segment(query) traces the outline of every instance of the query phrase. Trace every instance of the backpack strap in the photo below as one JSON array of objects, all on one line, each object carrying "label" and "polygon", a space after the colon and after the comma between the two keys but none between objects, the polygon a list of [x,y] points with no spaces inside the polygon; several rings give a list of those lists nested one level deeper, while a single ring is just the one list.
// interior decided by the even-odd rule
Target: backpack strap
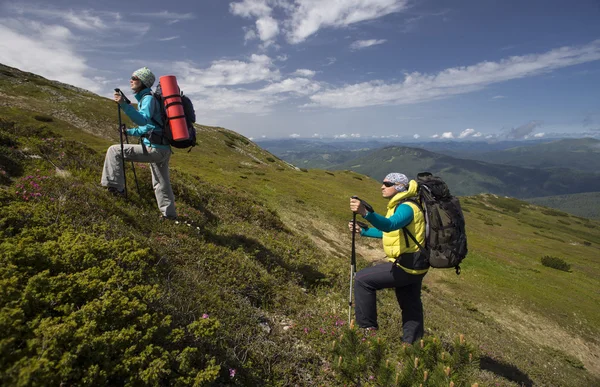
[{"label": "backpack strap", "polygon": [[[420,251],[429,256],[429,252],[420,244],[412,233],[405,227],[402,228],[407,248],[410,245],[407,236],[418,246]],[[425,215],[423,208],[419,202],[413,199],[408,199],[404,200],[396,206],[396,210],[402,204],[407,203],[405,202],[410,202],[416,205],[419,210]]]}]

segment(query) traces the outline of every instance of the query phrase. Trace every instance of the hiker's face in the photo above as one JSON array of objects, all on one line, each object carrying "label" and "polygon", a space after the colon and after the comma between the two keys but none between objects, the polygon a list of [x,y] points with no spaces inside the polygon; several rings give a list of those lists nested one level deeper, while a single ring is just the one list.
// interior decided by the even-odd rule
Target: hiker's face
[{"label": "hiker's face", "polygon": [[395,184],[391,182],[387,181],[384,180],[381,187],[382,196],[385,198],[390,198],[394,196],[397,192],[395,188]]},{"label": "hiker's face", "polygon": [[136,93],[142,90],[143,86],[142,87],[142,83],[135,75],[131,75],[133,76],[130,79],[130,84],[131,90],[135,93]]}]

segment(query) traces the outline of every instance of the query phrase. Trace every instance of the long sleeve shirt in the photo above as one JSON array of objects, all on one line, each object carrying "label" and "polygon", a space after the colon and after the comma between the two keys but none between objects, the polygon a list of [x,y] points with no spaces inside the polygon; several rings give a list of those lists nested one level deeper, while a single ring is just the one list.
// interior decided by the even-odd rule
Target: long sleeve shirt
[{"label": "long sleeve shirt", "polygon": [[138,101],[137,111],[131,104],[121,104],[121,107],[125,113],[139,127],[127,129],[127,134],[133,136],[142,137],[143,144],[150,147],[165,149],[169,149],[168,145],[152,143],[147,137],[152,132],[158,135],[162,135],[162,128],[155,123],[162,125],[162,118],[160,112],[160,107],[154,97],[153,98],[149,87],[135,94],[135,97]]},{"label": "long sleeve shirt", "polygon": [[395,213],[389,219],[375,212],[368,212],[364,218],[370,222],[374,227],[369,227],[371,228],[361,230],[361,235],[367,237],[378,238],[382,238],[384,232],[389,232],[403,228],[412,222],[414,218],[414,213],[411,207],[406,204],[401,204],[396,209]]}]

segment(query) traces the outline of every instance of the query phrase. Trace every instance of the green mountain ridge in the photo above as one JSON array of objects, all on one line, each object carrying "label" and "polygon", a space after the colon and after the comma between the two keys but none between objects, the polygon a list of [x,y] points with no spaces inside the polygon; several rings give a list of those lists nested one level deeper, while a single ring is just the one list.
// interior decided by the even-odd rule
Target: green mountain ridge
[{"label": "green mountain ridge", "polygon": [[[116,109],[112,101],[89,94],[82,107],[74,90],[3,66],[0,75],[0,101],[0,259],[0,355],[0,380],[3,385],[253,385],[284,386],[344,385],[332,368],[331,345],[346,328],[350,244],[348,198],[355,194],[371,203],[381,213],[385,207],[375,180],[351,171],[298,170],[231,130],[199,125],[199,146],[189,153],[177,150],[172,158],[172,180],[182,224],[159,223],[147,167],[136,165],[141,194],[131,190],[130,201],[116,200],[98,186],[104,151],[116,138]],[[433,270],[426,276],[423,296],[428,334],[440,337],[447,345],[462,332],[476,348],[481,362],[471,380],[482,386],[557,385],[595,385],[600,383],[597,359],[600,355],[597,281],[600,276],[600,223],[516,200],[487,194],[463,198],[470,252],[459,278],[451,271]],[[393,292],[379,294],[380,329],[377,334],[385,345],[385,355],[394,365],[400,352],[401,319]],[[378,241],[358,240],[357,249],[359,269],[382,257]],[[569,273],[542,266],[539,259],[545,255],[559,256],[573,266]],[[128,183],[134,180],[128,165]],[[371,385],[366,374],[362,385]]]},{"label": "green mountain ridge", "polygon": [[547,142],[539,144],[520,146],[500,151],[486,152],[467,154],[462,157],[494,163],[545,169],[546,168],[567,168],[590,172],[597,172],[600,168],[600,140],[592,138],[583,138],[579,139],[564,139]]},{"label": "green mountain ridge", "polygon": [[521,198],[596,191],[600,188],[600,174],[596,173],[574,171],[567,168],[548,168],[544,169],[528,168],[488,163],[482,161],[457,158],[440,154],[417,148],[393,146],[373,151],[366,155],[345,162],[329,168],[333,170],[342,170],[346,169],[365,174],[380,181],[390,170],[399,171],[410,176],[416,176],[418,172],[426,171],[442,175],[449,185],[452,192],[457,195],[470,195],[482,193],[493,193],[499,195]]},{"label": "green mountain ridge", "polygon": [[551,196],[526,199],[529,202],[537,205],[554,208],[577,216],[591,219],[600,220],[600,210],[599,206],[600,200],[600,192],[587,192],[578,194]]}]

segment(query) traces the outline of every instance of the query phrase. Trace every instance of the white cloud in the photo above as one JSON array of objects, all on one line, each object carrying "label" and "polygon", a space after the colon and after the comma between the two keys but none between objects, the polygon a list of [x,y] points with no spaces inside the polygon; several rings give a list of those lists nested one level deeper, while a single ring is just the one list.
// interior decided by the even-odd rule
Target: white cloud
[{"label": "white cloud", "polygon": [[336,64],[337,59],[334,57],[327,57],[326,60],[326,64],[325,62],[324,66],[330,66],[334,64],[335,62]]},{"label": "white cloud", "polygon": [[261,41],[269,43],[280,33],[279,22],[272,17],[272,9],[268,0],[245,0],[235,3],[230,3],[230,12],[235,15],[247,18],[256,18],[255,26],[255,30],[251,29],[246,30],[245,37],[246,41],[259,37]]},{"label": "white cloud", "polygon": [[441,136],[441,138],[448,139],[453,139],[454,137],[453,133],[451,132],[444,132]]},{"label": "white cloud", "polygon": [[21,19],[0,19],[0,63],[38,74],[52,80],[56,80],[95,92],[100,92],[99,82],[90,78],[85,74],[94,70],[88,66],[84,57],[77,53],[74,35],[66,28],[62,26],[44,24]]},{"label": "white cloud", "polygon": [[371,39],[369,40],[360,40],[353,42],[350,46],[351,50],[356,50],[369,47],[371,46],[378,45],[385,43],[387,41],[384,39],[375,40],[377,39]]},{"label": "white cloud", "polygon": [[476,132],[475,131],[475,130],[471,128],[467,128],[469,129],[466,129],[462,132],[459,134],[458,138],[464,138],[469,136]]},{"label": "white cloud", "polygon": [[289,43],[300,43],[323,27],[346,27],[352,24],[363,21],[376,19],[389,14],[401,11],[407,7],[408,0],[342,0],[332,1],[310,0],[296,0],[296,6],[289,22],[290,27],[287,33]]},{"label": "white cloud", "polygon": [[534,137],[539,138],[544,137],[545,135],[545,133],[541,132],[543,133],[536,133],[534,136]]},{"label": "white cloud", "polygon": [[494,99],[502,99],[506,97],[501,95],[497,95],[491,98]]},{"label": "white cloud", "polygon": [[[109,28],[109,27],[99,14],[94,14],[94,12],[89,10],[76,11],[72,10],[62,10],[33,6],[28,6],[20,4],[5,4],[7,10],[22,16],[27,15],[32,15],[42,19],[57,20],[61,20],[74,27],[84,30],[101,30]],[[101,14],[105,16],[109,14],[105,12]],[[117,14],[112,13],[113,17]]]},{"label": "white cloud", "polygon": [[308,95],[313,94],[320,89],[320,85],[317,83],[305,78],[289,78],[277,83],[273,83],[260,90],[260,91],[268,94],[279,93],[294,93],[300,95]]},{"label": "white cloud", "polygon": [[166,11],[160,11],[162,12],[144,13],[132,13],[135,15],[153,18],[161,19],[165,19],[169,21],[169,25],[174,23],[183,20],[190,20],[195,19],[195,15],[191,13],[177,13]]},{"label": "white cloud", "polygon": [[301,136],[298,134],[294,133],[290,135],[289,136],[289,137],[294,138],[298,138]]},{"label": "white cloud", "polygon": [[244,40],[246,41],[250,41],[258,38],[258,34],[257,33],[254,29],[250,28],[246,28],[245,31]]},{"label": "white cloud", "polygon": [[435,134],[429,137],[436,139],[440,137],[439,134]]},{"label": "white cloud", "polygon": [[185,77],[185,83],[196,85],[196,89],[202,90],[206,87],[221,86],[227,86],[247,84],[268,80],[275,80],[280,78],[279,70],[274,68],[271,58],[265,55],[259,55],[253,54],[249,61],[231,60],[222,60],[214,61],[210,67],[206,69],[198,69],[186,62],[179,62],[173,63],[173,68]]},{"label": "white cloud", "polygon": [[413,137],[415,139],[419,139],[421,136],[418,134],[414,134]]},{"label": "white cloud", "polygon": [[[342,28],[359,22],[376,19],[389,14],[405,10],[408,5],[408,0],[339,0],[333,1],[311,0],[295,0],[294,2],[282,0],[243,0],[230,3],[229,8],[232,14],[246,18],[255,18],[257,30],[263,41],[273,39],[279,32],[279,25],[283,26],[288,42],[294,44],[302,42],[320,29],[325,27]],[[280,23],[272,19],[274,8],[279,8],[284,16]],[[259,30],[269,23],[268,33],[261,34]],[[277,22],[277,29],[274,28]]]},{"label": "white cloud", "polygon": [[379,105],[396,105],[417,103],[445,98],[455,95],[478,91],[491,84],[547,73],[554,70],[578,64],[600,60],[600,39],[578,47],[563,47],[540,54],[533,54],[521,56],[513,56],[497,62],[482,62],[469,66],[450,68],[431,75],[416,72],[406,75],[403,82],[388,84],[382,81],[378,80],[329,89],[311,96],[312,106],[320,106],[336,108],[350,108]]},{"label": "white cloud", "polygon": [[477,132],[472,128],[468,128],[459,134],[458,138],[463,139],[463,138],[472,137],[481,137],[483,133]]},{"label": "white cloud", "polygon": [[169,41],[174,40],[180,38],[180,36],[173,36],[164,38],[157,39],[160,41]]},{"label": "white cloud", "polygon": [[[93,40],[106,40],[107,35],[113,38],[120,38],[123,33],[131,34],[133,36],[142,36],[147,33],[150,27],[149,23],[138,20],[142,14],[135,14],[135,20],[124,20],[123,16],[117,12],[86,10],[60,9],[49,6],[14,4],[3,4],[3,12],[19,15],[19,17],[32,16],[39,22],[49,24],[65,24],[70,27],[75,28],[83,32],[94,33]],[[156,17],[156,14],[145,14],[146,17]],[[88,40],[86,43],[91,44]]]},{"label": "white cloud", "polygon": [[292,74],[294,75],[308,78],[312,78],[316,73],[317,72],[307,69],[298,69]]},{"label": "white cloud", "polygon": [[266,0],[244,0],[237,3],[230,3],[230,11],[235,15],[241,16],[246,18],[255,17],[261,17],[266,16],[271,14],[272,8],[268,5]]},{"label": "white cloud", "polygon": [[261,18],[256,21],[256,27],[260,38],[263,42],[270,41],[274,38],[279,34],[279,27],[277,21],[269,16]]}]

